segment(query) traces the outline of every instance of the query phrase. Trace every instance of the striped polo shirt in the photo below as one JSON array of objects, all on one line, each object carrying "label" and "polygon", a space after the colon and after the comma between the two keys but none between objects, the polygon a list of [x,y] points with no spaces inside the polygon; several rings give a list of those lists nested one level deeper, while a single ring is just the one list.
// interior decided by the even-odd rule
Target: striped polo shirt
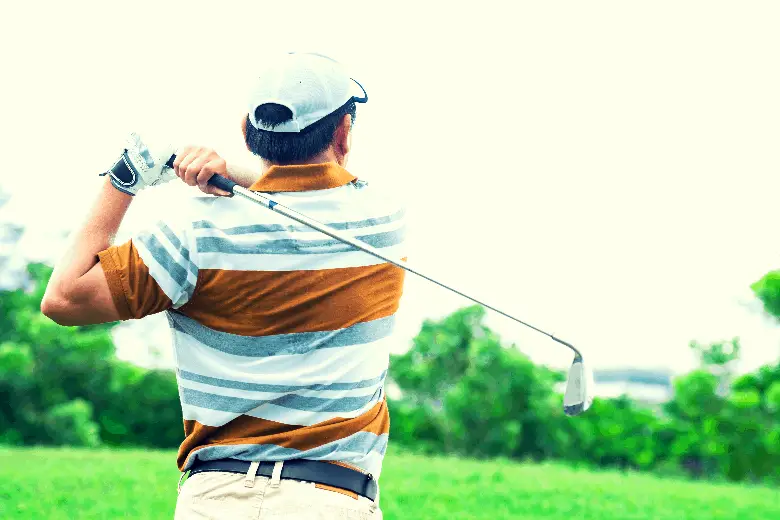
[{"label": "striped polo shirt", "polygon": [[[183,414],[185,438],[179,449],[178,466],[183,472],[197,460],[232,458],[250,461],[305,459],[331,461],[352,466],[378,477],[388,438],[389,418],[384,389],[396,313],[403,288],[404,270],[248,201],[235,198],[198,197],[186,209],[98,255],[121,319],[134,319],[165,310],[171,328],[176,371]],[[272,193],[275,201],[380,249],[392,258],[404,258],[404,213],[399,207],[335,163],[271,167],[250,189]]]}]

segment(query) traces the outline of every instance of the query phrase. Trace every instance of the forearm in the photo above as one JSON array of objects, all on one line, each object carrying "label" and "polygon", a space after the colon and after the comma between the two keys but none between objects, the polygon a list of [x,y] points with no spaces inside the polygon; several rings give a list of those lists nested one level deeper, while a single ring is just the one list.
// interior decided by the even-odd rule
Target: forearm
[{"label": "forearm", "polygon": [[109,247],[128,209],[133,197],[114,188],[107,178],[85,222],[69,239],[65,254],[57,263],[46,290],[45,299],[70,299],[79,297],[79,281],[98,263],[97,254]]}]

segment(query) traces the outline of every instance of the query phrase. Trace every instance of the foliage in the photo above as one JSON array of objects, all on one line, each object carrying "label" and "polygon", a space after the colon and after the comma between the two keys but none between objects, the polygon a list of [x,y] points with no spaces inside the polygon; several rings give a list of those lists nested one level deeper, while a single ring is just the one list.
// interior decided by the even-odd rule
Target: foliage
[{"label": "foliage", "polygon": [[42,422],[47,435],[53,444],[62,445],[95,447],[100,444],[99,430],[98,426],[93,420],[93,409],[91,404],[82,399],[77,399],[54,406],[48,410]]},{"label": "foliage", "polygon": [[101,443],[175,447],[181,441],[182,423],[175,377],[171,371],[149,371],[116,359],[109,325],[82,327],[61,327],[42,315],[38,309],[51,269],[40,265],[31,265],[29,269],[33,285],[30,291],[21,290],[0,292],[0,442],[8,444],[42,444],[96,446]]},{"label": "foliage", "polygon": [[503,346],[497,335],[483,324],[484,309],[474,306],[457,311],[440,322],[426,321],[409,351],[402,355],[393,356],[391,362],[391,376],[403,393],[403,399],[397,406],[403,418],[413,423],[396,426],[391,433],[407,440],[416,440],[418,427],[422,436],[421,441],[438,443],[443,451],[478,456],[541,457],[546,453],[541,440],[548,434],[546,418],[558,407],[553,392],[554,384],[562,380],[563,375],[535,365],[516,348]]},{"label": "foliage", "polygon": [[713,478],[719,476],[734,480],[771,481],[780,482],[780,447],[778,433],[780,429],[780,416],[775,405],[774,387],[780,384],[780,364],[763,366],[757,372],[743,375],[731,383],[729,392],[724,395],[718,392],[719,379],[724,373],[721,367],[734,359],[728,353],[735,348],[738,353],[738,343],[733,341],[730,348],[723,343],[713,343],[707,347],[693,346],[702,353],[702,367],[676,380],[674,398],[664,406],[671,420],[669,428],[673,433],[670,437],[670,459],[689,470],[693,475]]},{"label": "foliage", "polygon": [[573,419],[562,414],[561,397],[553,391],[564,375],[534,365],[514,345],[504,346],[497,335],[483,324],[483,309],[470,306],[438,321],[426,321],[408,353],[391,358],[391,375],[401,392],[401,400],[391,402],[391,439],[427,453],[442,452],[479,456],[544,459],[552,458],[593,465],[688,474],[697,477],[780,481],[779,432],[780,367],[766,367],[736,379],[731,387],[731,367],[741,351],[738,339],[704,345],[692,341],[690,346],[699,356],[701,368],[679,377],[674,383],[674,395],[660,413],[640,406],[626,397],[595,400],[590,411]]},{"label": "foliage", "polygon": [[759,299],[763,302],[765,310],[771,315],[780,319],[780,270],[776,270],[768,273],[750,287]]},{"label": "foliage", "polygon": [[708,367],[723,367],[738,359],[741,349],[739,338],[735,338],[728,342],[717,342],[709,344],[701,344],[693,340],[688,346],[698,355],[701,365]]}]

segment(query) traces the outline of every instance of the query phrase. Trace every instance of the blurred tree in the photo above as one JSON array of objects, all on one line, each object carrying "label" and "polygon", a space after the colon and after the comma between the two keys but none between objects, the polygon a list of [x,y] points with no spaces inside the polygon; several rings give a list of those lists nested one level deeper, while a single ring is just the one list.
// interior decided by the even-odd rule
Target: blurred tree
[{"label": "blurred tree", "polygon": [[718,395],[724,397],[729,394],[732,380],[734,375],[735,365],[739,358],[741,346],[738,338],[734,338],[730,341],[724,341],[707,344],[701,344],[695,341],[690,342],[689,346],[698,356],[701,368],[710,372],[716,377],[718,382],[716,391]]},{"label": "blurred tree", "polygon": [[176,447],[182,436],[182,421],[175,376],[171,371],[151,371],[117,360],[110,332],[112,324],[83,327],[60,327],[40,313],[40,304],[51,269],[42,265],[30,265],[29,270],[32,285],[26,290],[0,291],[0,442],[16,444],[73,444],[93,446],[102,442]]},{"label": "blurred tree", "polygon": [[780,364],[760,367],[756,372],[743,375],[731,381],[733,376],[731,366],[739,356],[740,348],[738,339],[706,345],[690,344],[700,354],[701,368],[676,379],[674,398],[664,407],[672,421],[667,430],[672,459],[696,476],[712,477],[720,475],[732,480],[753,480],[776,479],[780,474],[780,409],[775,404],[775,385],[780,388]]},{"label": "blurred tree", "polygon": [[667,426],[668,440],[670,442],[669,453],[674,462],[685,468],[694,476],[714,476],[720,469],[719,458],[724,454],[725,444],[717,428],[718,424],[716,417],[721,413],[724,403],[722,399],[717,393],[718,377],[705,369],[699,369],[678,378],[674,383],[674,398],[663,406],[673,423]]},{"label": "blurred tree", "polygon": [[[558,406],[553,389],[555,384],[563,380],[562,374],[535,365],[514,346],[504,346],[497,335],[483,324],[484,310],[477,305],[459,310],[439,321],[425,321],[409,352],[391,358],[391,376],[403,394],[402,402],[394,404],[404,419],[411,419],[415,425],[414,431],[406,424],[394,428],[401,439],[421,440],[429,444],[438,440],[442,450],[478,456],[544,457],[548,450],[543,439],[552,434],[547,419]],[[400,418],[396,415],[392,424],[398,424]]]},{"label": "blurred tree", "polygon": [[780,319],[780,270],[769,272],[751,286],[752,289],[758,298],[763,302],[765,310],[771,315]]}]

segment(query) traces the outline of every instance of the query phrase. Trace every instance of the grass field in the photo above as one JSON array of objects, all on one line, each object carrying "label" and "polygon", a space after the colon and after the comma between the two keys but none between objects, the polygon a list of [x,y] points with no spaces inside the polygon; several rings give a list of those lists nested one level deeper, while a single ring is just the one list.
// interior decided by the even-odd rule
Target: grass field
[{"label": "grass field", "polygon": [[[555,465],[524,465],[505,462],[480,462],[448,458],[432,458],[391,452],[386,459],[382,477],[382,505],[386,519],[442,520],[447,519],[644,519],[663,520],[708,519],[761,519],[780,518],[780,493],[778,489],[660,479],[653,476],[577,470]],[[54,449],[0,449],[0,519],[40,519],[55,520],[127,518],[138,519],[171,519],[175,503],[178,474],[173,452]]]}]

